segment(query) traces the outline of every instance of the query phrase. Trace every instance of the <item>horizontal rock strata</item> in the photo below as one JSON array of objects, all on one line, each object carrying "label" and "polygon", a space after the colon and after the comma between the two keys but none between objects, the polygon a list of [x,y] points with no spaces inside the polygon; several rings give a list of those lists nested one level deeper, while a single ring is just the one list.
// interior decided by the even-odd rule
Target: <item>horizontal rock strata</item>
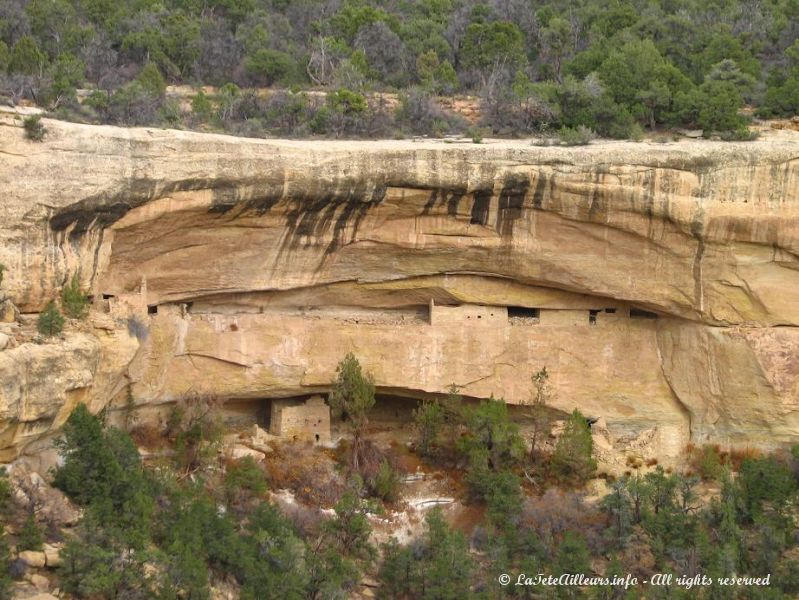
[{"label": "horizontal rock strata", "polygon": [[[130,351],[82,354],[66,342],[44,346],[72,356],[62,362],[71,375],[24,408],[14,385],[0,382],[0,448],[20,450],[18,431],[33,406],[53,404],[38,420],[51,430],[72,401],[67,392],[79,384],[96,409],[105,404],[159,405],[199,390],[237,400],[287,397],[326,391],[342,354],[352,350],[373,373],[380,391],[416,399],[444,393],[453,382],[469,398],[502,397],[517,405],[531,400],[531,374],[545,365],[552,374],[554,407],[567,412],[575,407],[605,422],[611,445],[643,444],[650,454],[676,458],[689,441],[772,446],[799,440],[799,144],[791,141],[641,143],[605,142],[579,148],[535,147],[526,142],[497,143],[272,141],[173,131],[85,126],[46,120],[48,135],[41,144],[24,141],[19,123],[7,115],[0,120],[0,186],[0,262],[8,267],[2,289],[25,314],[40,310],[76,270],[94,296],[96,312],[107,311],[116,324],[84,335],[111,336]],[[0,352],[0,369],[6,356],[22,347]]]}]

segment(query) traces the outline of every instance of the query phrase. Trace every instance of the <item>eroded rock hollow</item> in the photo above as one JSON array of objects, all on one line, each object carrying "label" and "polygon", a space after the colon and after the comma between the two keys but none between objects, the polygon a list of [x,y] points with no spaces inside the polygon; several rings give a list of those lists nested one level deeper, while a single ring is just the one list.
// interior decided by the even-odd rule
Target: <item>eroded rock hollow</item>
[{"label": "eroded rock hollow", "polygon": [[308,395],[328,390],[338,361],[351,350],[372,373],[380,391],[414,399],[443,394],[454,383],[469,398],[501,397],[515,405],[531,401],[531,375],[545,365],[553,378],[552,406],[567,412],[576,407],[600,421],[605,451],[634,449],[665,461],[678,459],[688,442],[774,447],[799,438],[799,144],[775,140],[759,142],[599,143],[576,149],[531,146],[528,142],[487,143],[266,141],[173,131],[85,126],[49,121],[45,143],[26,142],[19,124],[7,116],[0,127],[0,262],[7,266],[1,290],[24,314],[40,311],[75,271],[95,298],[90,322],[57,342],[12,344],[0,352],[0,461],[30,451],[54,432],[78,400],[95,409],[158,406],[195,391],[239,401]]}]

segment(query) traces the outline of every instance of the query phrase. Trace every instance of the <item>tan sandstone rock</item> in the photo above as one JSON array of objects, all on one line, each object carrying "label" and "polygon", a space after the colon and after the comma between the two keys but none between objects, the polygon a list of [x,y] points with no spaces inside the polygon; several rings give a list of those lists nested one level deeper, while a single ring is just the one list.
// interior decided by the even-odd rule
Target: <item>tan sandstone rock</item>
[{"label": "tan sandstone rock", "polygon": [[22,507],[37,506],[37,515],[42,519],[57,526],[68,526],[76,524],[81,516],[81,511],[59,490],[51,486],[38,472],[32,471],[25,461],[16,461],[9,470],[9,478],[12,489],[12,497],[17,504]]},{"label": "tan sandstone rock", "polygon": [[45,552],[35,551],[23,551],[19,553],[19,557],[27,566],[35,568],[41,568],[45,566],[46,562]]},{"label": "tan sandstone rock", "polygon": [[96,298],[94,325],[42,346],[26,344],[0,352],[0,461],[47,441],[78,400],[96,411],[109,404],[120,415],[166,405],[198,390],[239,401],[299,397],[328,392],[338,360],[351,350],[374,376],[379,391],[417,399],[445,393],[453,382],[470,398],[497,396],[519,405],[531,400],[531,374],[545,365],[552,375],[553,407],[566,413],[576,407],[604,423],[594,437],[608,464],[618,460],[623,448],[676,460],[688,441],[771,446],[799,442],[799,337],[799,143],[787,133],[744,144],[686,140],[667,144],[600,142],[582,148],[534,147],[526,141],[449,145],[434,141],[314,142],[245,139],[187,132],[90,126],[48,121],[49,136],[35,148],[23,142],[22,128],[10,118],[0,116],[0,184],[7,193],[0,207],[0,262],[8,266],[3,287],[24,313],[40,310],[74,271]]},{"label": "tan sandstone rock", "polygon": [[41,592],[47,592],[50,588],[50,581],[45,577],[41,575],[37,574],[33,574],[29,576],[29,580],[35,589]]},{"label": "tan sandstone rock", "polygon": [[11,323],[16,322],[19,318],[19,312],[15,305],[8,299],[0,300],[0,323]]},{"label": "tan sandstone rock", "polygon": [[49,568],[55,568],[61,566],[63,562],[61,556],[61,546],[58,545],[44,544],[43,550],[46,558],[46,566]]},{"label": "tan sandstone rock", "polygon": [[265,456],[263,452],[256,450],[242,444],[237,444],[231,448],[230,454],[233,459],[241,459],[249,456],[257,461],[263,460]]}]

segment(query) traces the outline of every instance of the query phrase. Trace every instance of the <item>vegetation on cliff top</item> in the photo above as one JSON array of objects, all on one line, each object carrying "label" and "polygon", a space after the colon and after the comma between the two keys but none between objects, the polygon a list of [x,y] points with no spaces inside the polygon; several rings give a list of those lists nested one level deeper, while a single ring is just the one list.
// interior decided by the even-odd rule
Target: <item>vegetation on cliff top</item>
[{"label": "vegetation on cliff top", "polygon": [[[435,0],[396,3],[380,0],[282,0],[125,2],[101,0],[8,0],[0,8],[0,91],[15,101],[27,97],[68,117],[124,124],[213,125],[241,134],[385,136],[399,132],[440,134],[467,128],[465,123],[437,105],[435,95],[474,94],[481,96],[483,125],[496,134],[518,135],[535,132],[592,130],[606,137],[635,137],[643,127],[682,126],[724,132],[726,136],[746,136],[739,108],[748,103],[762,116],[793,115],[799,108],[799,8],[794,0],[776,0],[756,5],[740,0],[720,4],[702,0],[604,2]],[[196,93],[188,115],[164,93],[166,83],[216,86],[214,94]],[[398,91],[403,99],[396,112],[369,92]],[[250,90],[266,86],[289,90],[264,97]],[[95,89],[81,106],[76,99],[77,88]],[[326,97],[301,91],[312,88],[327,91]]]}]

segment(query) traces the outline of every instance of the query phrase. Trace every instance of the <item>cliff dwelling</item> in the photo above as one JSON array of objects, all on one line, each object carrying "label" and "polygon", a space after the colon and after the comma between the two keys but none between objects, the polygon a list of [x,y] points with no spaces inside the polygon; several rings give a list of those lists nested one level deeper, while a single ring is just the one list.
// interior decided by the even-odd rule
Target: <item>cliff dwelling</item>
[{"label": "cliff dwelling", "polygon": [[320,444],[331,443],[331,433],[330,409],[321,395],[314,395],[306,399],[272,399],[271,404],[269,430],[271,434],[280,437],[297,440],[305,440]]},{"label": "cliff dwelling", "polygon": [[[794,440],[799,412],[795,365],[784,357],[796,349],[797,302],[787,290],[799,289],[795,259],[783,248],[792,238],[789,226],[759,227],[758,222],[780,223],[788,207],[762,199],[782,197],[795,176],[794,148],[750,143],[744,151],[718,144],[673,149],[594,145],[584,151],[505,144],[447,146],[433,142],[326,142],[322,147],[273,140],[215,139],[183,131],[176,139],[129,131],[142,150],[134,156],[105,130],[64,123],[63,151],[9,156],[9,178],[21,181],[6,204],[9,227],[1,230],[0,261],[7,266],[2,290],[26,315],[41,312],[78,267],[83,287],[100,307],[84,331],[70,330],[58,343],[69,360],[54,363],[52,345],[23,344],[3,351],[9,382],[37,369],[53,375],[25,395],[9,387],[2,437],[6,456],[16,455],[58,426],[78,390],[94,407],[124,412],[131,397],[136,407],[165,406],[201,383],[215,396],[234,399],[306,398],[330,387],[338,360],[351,351],[374,376],[379,389],[412,399],[444,394],[454,382],[471,398],[503,397],[510,404],[525,404],[533,394],[531,375],[545,366],[552,374],[553,402],[558,410],[603,416],[609,430],[625,435],[652,429],[651,447],[665,460],[677,460],[688,441],[776,445]],[[109,161],[98,164],[83,134],[102,146]],[[30,433],[21,423],[47,423],[55,424],[45,432]],[[44,199],[50,211],[30,222],[31,209]],[[30,249],[48,239],[58,251]],[[740,377],[718,378],[732,364]],[[653,198],[644,212],[638,198]],[[715,362],[695,361],[697,351]],[[52,172],[45,186],[36,177]]]}]

